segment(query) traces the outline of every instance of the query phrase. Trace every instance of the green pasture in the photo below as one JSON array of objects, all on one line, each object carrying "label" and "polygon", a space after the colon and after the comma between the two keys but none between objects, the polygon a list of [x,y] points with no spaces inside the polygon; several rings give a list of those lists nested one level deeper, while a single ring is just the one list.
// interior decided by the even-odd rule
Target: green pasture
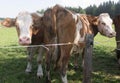
[{"label": "green pasture", "polygon": [[[24,72],[26,67],[27,62],[26,57],[27,53],[25,48],[1,48],[1,47],[6,46],[14,46],[18,45],[17,40],[18,40],[15,28],[0,28],[0,79],[0,83],[45,83],[45,74],[44,76],[42,79],[38,79],[36,75],[37,68],[36,57],[36,55],[33,61],[33,72],[29,74],[27,74]],[[93,56],[93,66],[92,79],[92,83],[120,83],[120,70],[118,67],[118,66],[115,55],[115,51],[114,51],[116,46],[114,38],[108,38],[104,37],[99,34],[95,37]],[[76,72],[73,68],[73,61],[74,57],[71,57],[70,61],[69,62],[69,68],[67,73],[68,77],[68,82],[71,83],[81,83],[83,78],[83,75],[81,65],[81,56],[80,59],[79,64],[79,68]],[[59,72],[54,72],[52,68],[51,69],[51,73],[52,83],[61,83],[59,74],[57,73]],[[43,64],[43,68],[45,68],[44,62]],[[45,73],[45,71],[43,72]]]}]

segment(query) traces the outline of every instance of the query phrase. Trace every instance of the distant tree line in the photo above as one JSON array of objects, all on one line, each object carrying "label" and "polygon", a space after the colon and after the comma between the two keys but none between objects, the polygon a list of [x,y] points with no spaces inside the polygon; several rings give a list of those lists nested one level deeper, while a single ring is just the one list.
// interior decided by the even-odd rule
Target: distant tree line
[{"label": "distant tree line", "polygon": [[4,18],[0,18],[0,22],[2,20],[4,20]]},{"label": "distant tree line", "polygon": [[118,15],[120,14],[120,0],[116,3],[113,2],[115,1],[112,1],[104,2],[97,7],[96,5],[91,5],[84,9],[80,8],[82,7],[75,8],[69,7],[65,7],[67,8],[78,13],[84,13],[92,15],[99,15],[101,13],[109,13],[111,17],[115,17],[113,16]]},{"label": "distant tree line", "polygon": [[[86,14],[95,15],[99,15],[101,13],[109,13],[111,17],[115,17],[113,16],[118,15],[120,14],[120,0],[116,3],[113,1],[109,1],[101,3],[98,7],[95,5],[91,5],[84,9],[83,8],[79,6],[78,8],[74,7],[65,7],[68,9],[77,13]],[[42,10],[36,12],[41,13],[43,14],[45,10],[42,9]]]}]

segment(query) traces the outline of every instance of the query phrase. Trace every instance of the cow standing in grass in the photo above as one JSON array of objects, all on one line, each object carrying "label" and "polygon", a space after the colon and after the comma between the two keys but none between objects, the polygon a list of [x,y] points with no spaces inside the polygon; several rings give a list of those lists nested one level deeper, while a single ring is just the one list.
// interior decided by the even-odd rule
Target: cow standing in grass
[{"label": "cow standing in grass", "polygon": [[116,54],[119,65],[120,65],[120,15],[119,15],[115,16],[115,18],[113,20],[114,26],[115,24],[116,37],[116,46],[117,44]]},{"label": "cow standing in grass", "polygon": [[[56,68],[59,69],[60,75],[63,83],[68,83],[67,80],[67,76],[66,72],[68,67],[68,63],[71,53],[76,52],[74,53],[79,53],[83,52],[83,50],[85,46],[85,41],[86,43],[85,38],[86,34],[94,34],[93,31],[92,26],[91,28],[90,22],[86,19],[85,19],[86,21],[85,22],[83,17],[82,19],[80,14],[73,13],[70,11],[58,5],[57,5],[53,7],[52,11],[53,21],[52,19],[53,23],[53,24],[56,30],[57,36],[57,43],[69,43],[69,42],[73,43],[73,45],[59,46],[58,45],[59,53],[59,58],[57,62]],[[115,32],[112,28],[112,20],[108,14],[104,13],[102,14],[101,14],[96,18],[98,18],[96,22],[97,23],[97,27],[96,31],[97,30],[102,34],[106,36],[112,38],[110,37],[114,37],[116,33]]]},{"label": "cow standing in grass", "polygon": [[[112,26],[112,21],[110,17],[107,13],[103,13],[98,16],[94,16],[90,15],[82,14],[80,16],[82,23],[84,26],[85,27],[92,28],[90,29],[92,33],[94,36],[95,37],[99,31],[100,33],[100,34],[110,38],[115,36],[116,34],[116,32],[112,31],[112,27],[111,24]],[[78,61],[79,57],[78,59],[79,53],[76,53],[75,56],[75,61],[74,66],[75,64],[74,68],[77,69],[78,67]],[[84,59],[82,65],[83,68],[84,63]],[[84,56],[81,57],[84,58]]]},{"label": "cow standing in grass", "polygon": [[[58,49],[58,57],[56,63],[56,69],[58,69],[63,83],[68,83],[67,80],[67,76],[66,72],[68,67],[68,63],[70,56],[73,52],[77,53],[82,52],[85,46],[85,37],[87,33],[92,34],[93,34],[93,30],[90,26],[89,20],[83,21],[80,14],[73,13],[70,11],[58,5],[57,5],[52,8],[47,10],[46,10],[42,19],[44,27],[44,33],[46,32],[46,34],[44,34],[44,41],[45,44],[57,42],[55,43],[68,43],[70,42],[74,44],[72,45],[64,45],[55,47]],[[101,14],[99,17],[99,23],[100,21],[98,28],[100,32],[109,37],[111,37],[115,36],[115,32],[113,31],[111,26],[112,24],[112,22],[108,14]],[[46,57],[46,68],[47,72],[46,73],[47,79],[46,83],[52,82],[50,80],[50,63],[52,51],[48,51]],[[28,35],[25,33],[24,35],[20,36],[19,37],[20,41],[19,39],[20,44],[25,45],[27,45],[31,43],[31,41],[30,41],[32,37],[31,38],[30,34]],[[18,28],[19,29],[17,30],[24,31],[30,33],[29,31],[31,31],[32,27],[29,26],[35,23],[29,20],[33,20],[30,18],[29,19],[27,23],[27,27],[25,24],[26,30],[22,29],[24,28]],[[24,25],[22,25],[20,19],[17,18],[16,20],[17,28],[19,23],[20,25],[19,27]],[[31,66],[30,63],[29,61],[28,68],[28,70]],[[31,14],[28,14],[28,18],[29,17],[31,17]],[[24,37],[25,34],[25,36],[27,35],[27,37]],[[18,33],[18,35],[20,34],[22,33]],[[107,23],[106,21],[107,18]]]},{"label": "cow standing in grass", "polygon": [[[53,30],[51,11],[53,9],[49,9],[46,11],[45,12],[43,16],[41,16],[35,13],[31,13],[33,14],[26,12],[20,12],[16,18],[17,19],[10,19],[10,17],[8,21],[8,18],[3,21],[2,24],[4,26],[8,27],[15,26],[17,31],[19,40],[18,41],[20,45],[24,45],[28,46],[35,45],[46,44],[50,44],[55,43],[56,36],[55,35],[56,33],[54,28]],[[37,76],[41,78],[43,75],[42,64],[41,66],[42,59],[42,55],[43,51],[47,50],[46,53],[46,63],[47,65],[46,70],[50,70],[49,69],[50,67],[50,61],[52,56],[51,56],[54,50],[54,46],[48,46],[50,47],[45,47],[45,49],[42,47],[36,47],[32,48],[34,47],[30,47],[26,48],[28,49],[28,62],[27,67],[25,71],[27,72],[31,72],[32,68],[32,64],[31,62],[34,54],[37,49],[39,49],[39,54],[37,59],[38,63],[38,65]],[[48,78],[47,76],[47,82],[46,83],[50,82],[50,75],[49,71],[47,73]]]}]

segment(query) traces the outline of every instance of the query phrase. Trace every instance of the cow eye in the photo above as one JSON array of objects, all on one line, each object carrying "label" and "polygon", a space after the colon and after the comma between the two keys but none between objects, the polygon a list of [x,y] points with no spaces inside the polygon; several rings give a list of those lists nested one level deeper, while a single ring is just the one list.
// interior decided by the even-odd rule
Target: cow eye
[{"label": "cow eye", "polygon": [[103,22],[100,24],[105,25],[107,25]]}]

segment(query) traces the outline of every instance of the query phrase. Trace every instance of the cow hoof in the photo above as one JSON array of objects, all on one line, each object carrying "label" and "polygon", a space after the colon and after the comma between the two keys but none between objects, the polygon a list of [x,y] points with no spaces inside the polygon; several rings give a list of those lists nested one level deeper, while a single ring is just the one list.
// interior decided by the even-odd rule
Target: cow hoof
[{"label": "cow hoof", "polygon": [[42,73],[37,73],[37,76],[40,80],[43,76],[43,73],[41,72]]},{"label": "cow hoof", "polygon": [[29,69],[26,69],[25,71],[26,73],[30,73],[33,72]]}]

